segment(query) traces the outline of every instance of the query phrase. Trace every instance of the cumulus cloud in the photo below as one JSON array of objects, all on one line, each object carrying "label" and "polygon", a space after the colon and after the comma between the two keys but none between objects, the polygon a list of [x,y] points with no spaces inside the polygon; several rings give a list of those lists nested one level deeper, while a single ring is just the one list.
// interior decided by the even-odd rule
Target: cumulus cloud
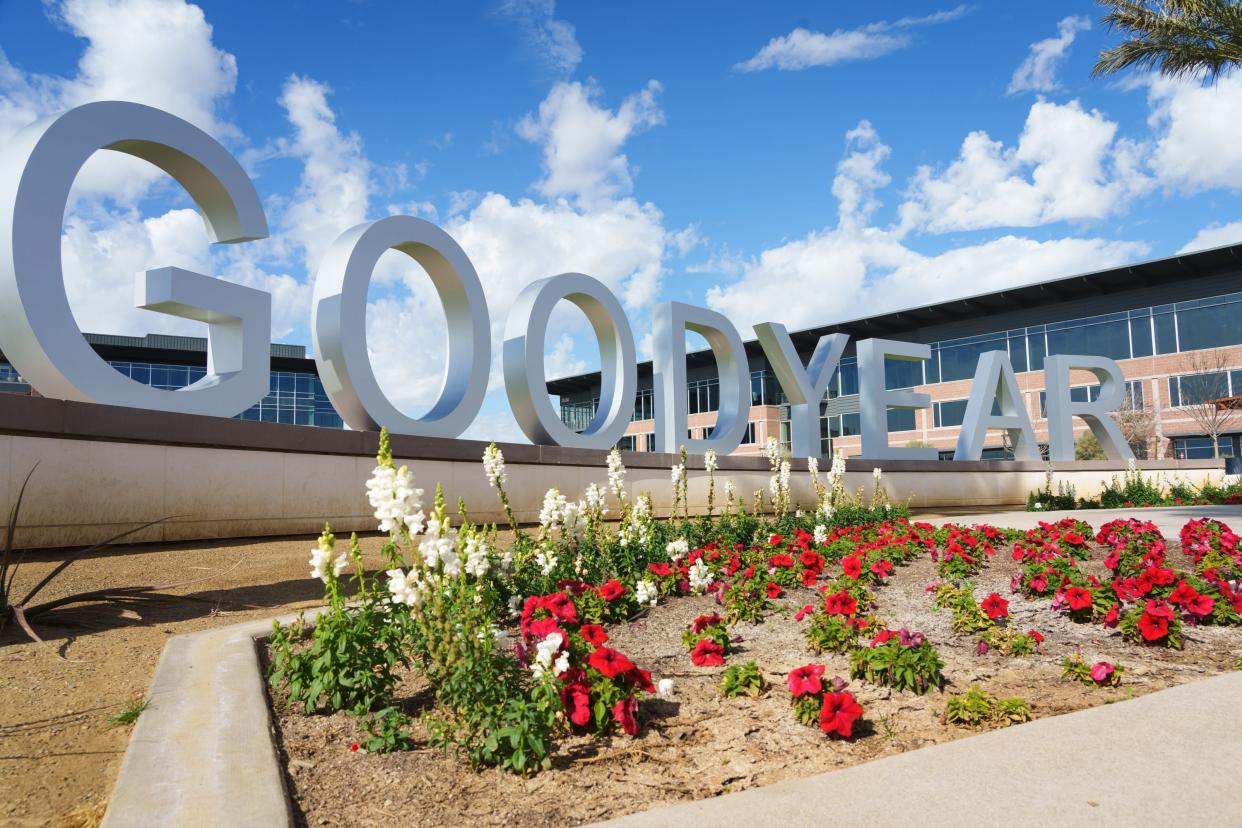
[{"label": "cumulus cloud", "polygon": [[[879,205],[877,192],[890,181],[881,165],[890,153],[871,125],[864,121],[847,133],[846,154],[838,166],[832,189],[839,202],[838,226],[818,231],[761,252],[756,258],[731,261],[739,273],[732,281],[714,286],[707,291],[707,305],[727,315],[746,334],[755,322],[778,320],[796,329],[978,293],[983,290],[1030,283],[1130,261],[1148,251],[1147,244],[1094,238],[1065,238],[1042,241],[1010,235],[930,256],[917,251],[908,240],[906,227],[873,227],[867,219]],[[792,304],[788,297],[795,295],[800,299]]]},{"label": "cumulus cloud", "polygon": [[1076,101],[1064,105],[1042,100],[1033,104],[1017,146],[1007,147],[980,130],[966,136],[958,158],[941,172],[922,165],[909,185],[906,201],[899,208],[904,228],[940,232],[998,227],[1033,227],[1057,221],[1101,219],[1125,208],[1127,198],[1148,189],[1151,182],[1139,169],[1140,146],[1128,139],[1115,140],[1118,125],[1096,110],[1087,111]]},{"label": "cumulus cloud", "polygon": [[970,10],[966,5],[922,17],[908,17],[889,22],[885,21],[873,23],[856,29],[839,29],[827,34],[798,27],[786,35],[774,37],[752,57],[735,65],[734,70],[742,72],[753,72],[774,69],[794,71],[817,66],[827,66],[846,61],[873,59],[903,48],[913,42],[908,30],[914,27],[946,22],[958,18]]},{"label": "cumulus cloud", "polygon": [[1180,193],[1191,194],[1215,188],[1242,190],[1242,141],[1238,140],[1238,124],[1242,122],[1242,74],[1235,72],[1223,76],[1214,83],[1150,76],[1143,81],[1148,87],[1149,123],[1155,134],[1155,143],[1150,155],[1150,166],[1164,187]]},{"label": "cumulus cloud", "polygon": [[1037,41],[1031,45],[1029,54],[1014,72],[1007,90],[1008,95],[1024,91],[1051,92],[1059,88],[1057,73],[1078,33],[1091,29],[1091,22],[1084,16],[1068,16],[1058,23],[1058,36]]},{"label": "cumulus cloud", "polygon": [[542,145],[545,176],[534,188],[546,198],[573,198],[587,206],[631,193],[632,179],[628,158],[619,150],[631,136],[644,129],[663,123],[663,112],[657,100],[662,87],[654,79],[638,92],[626,97],[615,113],[597,104],[602,92],[596,84],[558,83],[540,105],[537,113],[530,113],[518,123],[517,132],[525,140]]},{"label": "cumulus cloud", "polygon": [[1234,245],[1242,243],[1242,222],[1231,222],[1223,224],[1213,224],[1200,230],[1193,239],[1176,252],[1180,253],[1186,253],[1228,245]]},{"label": "cumulus cloud", "polygon": [[566,76],[571,75],[583,58],[583,52],[576,39],[574,25],[555,18],[555,0],[507,0],[498,7],[501,14],[517,22],[523,31],[532,53],[539,56],[553,72]]}]

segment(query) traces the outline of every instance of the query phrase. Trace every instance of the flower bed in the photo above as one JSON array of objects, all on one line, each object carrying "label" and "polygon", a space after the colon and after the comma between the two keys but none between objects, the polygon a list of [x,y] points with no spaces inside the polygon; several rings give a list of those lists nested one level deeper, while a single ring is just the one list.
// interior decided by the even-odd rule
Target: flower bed
[{"label": "flower bed", "polygon": [[[331,608],[312,637],[277,631],[271,649],[279,730],[295,801],[308,823],[579,823],[828,770],[1000,726],[1122,699],[1236,667],[1242,639],[1236,616],[1201,614],[1204,596],[1221,605],[1237,600],[1238,556],[1227,528],[1198,523],[1186,532],[1187,555],[1136,523],[1099,528],[1067,523],[1023,534],[983,526],[940,529],[888,517],[899,511],[881,499],[846,498],[830,475],[815,516],[780,514],[790,473],[786,461],[774,460],[771,510],[746,509],[726,494],[723,517],[652,522],[640,505],[620,502],[620,524],[603,524],[603,489],[578,504],[550,491],[540,532],[522,533],[503,551],[490,530],[450,519],[443,503],[428,517],[420,513],[412,481],[382,459],[371,489],[381,519],[393,522],[392,568],[383,579],[350,575],[327,535],[312,557],[314,572],[326,582]],[[1114,603],[1121,619],[1153,613],[1149,601],[1177,623],[1181,649],[1106,620]],[[351,609],[338,597],[337,576],[359,581],[361,602]],[[486,472],[503,493],[503,462],[492,454]],[[609,480],[625,474],[615,456]],[[674,468],[672,484],[681,488],[685,474]]]}]

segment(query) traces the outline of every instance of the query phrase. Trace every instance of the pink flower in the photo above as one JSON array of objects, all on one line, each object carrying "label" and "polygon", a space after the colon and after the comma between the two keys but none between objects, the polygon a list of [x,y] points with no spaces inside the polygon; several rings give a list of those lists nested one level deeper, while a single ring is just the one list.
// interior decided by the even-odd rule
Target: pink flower
[{"label": "pink flower", "polygon": [[1090,673],[1091,679],[1097,683],[1103,683],[1113,674],[1114,668],[1111,663],[1104,661],[1099,661],[1092,666]]},{"label": "pink flower", "polygon": [[631,695],[621,700],[612,708],[612,712],[624,732],[631,737],[636,736],[638,732],[638,726],[636,718],[637,700]]}]

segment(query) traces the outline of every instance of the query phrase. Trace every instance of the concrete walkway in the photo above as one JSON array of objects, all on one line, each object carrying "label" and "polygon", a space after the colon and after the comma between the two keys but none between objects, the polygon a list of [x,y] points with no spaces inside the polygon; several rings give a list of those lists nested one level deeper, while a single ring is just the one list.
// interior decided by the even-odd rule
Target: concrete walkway
[{"label": "concrete walkway", "polygon": [[758,828],[825,823],[837,826],[1015,826],[1242,825],[1242,788],[1238,774],[1242,759],[1242,671],[1198,681],[1128,701],[1044,719],[898,755],[834,772],[700,801],[655,809],[604,823],[612,828],[684,828],[702,825]]}]

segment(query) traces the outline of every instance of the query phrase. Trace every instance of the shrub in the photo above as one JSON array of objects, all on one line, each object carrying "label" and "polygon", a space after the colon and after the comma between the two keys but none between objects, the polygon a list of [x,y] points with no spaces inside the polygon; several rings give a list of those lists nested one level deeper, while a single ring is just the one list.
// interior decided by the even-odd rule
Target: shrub
[{"label": "shrub", "polygon": [[1106,661],[1098,661],[1089,666],[1080,655],[1065,657],[1062,663],[1062,677],[1081,682],[1089,686],[1106,687],[1112,687],[1119,686],[1125,668]]},{"label": "shrub", "polygon": [[759,696],[766,687],[766,683],[757,665],[753,660],[744,664],[731,666],[725,670],[721,685],[722,692],[725,697],[732,698],[744,694],[754,697]]},{"label": "shrub", "polygon": [[920,632],[910,633],[904,629],[897,631],[882,629],[872,640],[869,647],[857,649],[851,657],[851,676],[899,690],[908,690],[921,695],[931,688],[941,689],[945,680],[941,672],[944,663],[931,645]]},{"label": "shrub", "polygon": [[801,723],[808,726],[818,725],[827,735],[847,739],[852,738],[854,725],[865,713],[852,694],[844,689],[848,684],[837,676],[827,683],[822,678],[826,666],[818,664],[809,664],[790,672],[787,678],[787,685],[791,693],[795,718]]},{"label": "shrub", "polygon": [[972,727],[977,727],[986,723],[991,723],[1002,726],[1029,721],[1031,717],[1030,707],[1024,699],[1018,697],[996,700],[979,688],[972,686],[963,694],[952,696],[946,701],[945,722]]}]

